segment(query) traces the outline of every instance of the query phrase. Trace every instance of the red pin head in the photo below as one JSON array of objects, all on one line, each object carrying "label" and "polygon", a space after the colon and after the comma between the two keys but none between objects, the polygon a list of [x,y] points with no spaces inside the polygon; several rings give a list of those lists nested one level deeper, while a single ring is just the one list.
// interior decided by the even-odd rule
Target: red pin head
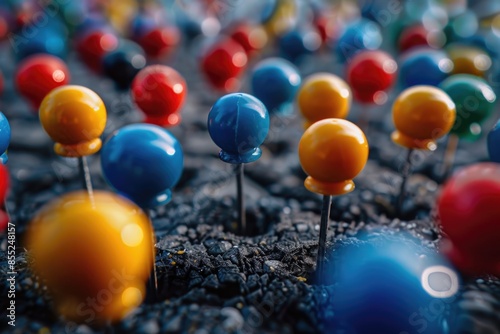
[{"label": "red pin head", "polygon": [[388,54],[379,50],[367,51],[360,52],[352,58],[347,67],[347,80],[353,92],[355,98],[362,103],[371,103],[382,104],[387,101],[387,96],[386,92],[393,84],[396,78],[397,64],[395,60]]},{"label": "red pin head", "polygon": [[15,79],[16,86],[19,92],[30,101],[36,111],[37,110],[45,96],[55,88],[68,84],[70,80],[69,70],[64,62],[60,59],[54,56],[46,54],[37,54],[25,59],[20,65],[17,71]]},{"label": "red pin head", "polygon": [[230,38],[224,38],[211,45],[203,54],[201,64],[201,68],[206,77],[213,87],[224,92],[236,91],[240,86],[239,76],[246,67],[248,59],[244,48],[237,42]]},{"label": "red pin head", "polygon": [[2,72],[0,70],[0,96],[3,92],[4,86],[4,80]]},{"label": "red pin head", "polygon": [[116,49],[118,45],[118,39],[115,34],[104,29],[98,29],[84,35],[77,43],[77,50],[84,63],[93,70],[98,73],[102,72],[102,59],[104,55]]},{"label": "red pin head", "polygon": [[177,71],[170,67],[162,65],[152,65],[146,67],[137,74],[132,84],[132,96],[134,101],[146,116],[145,122],[162,126],[172,126],[176,125],[180,122],[181,118],[178,113],[184,102],[187,92],[187,88],[185,80]]},{"label": "red pin head", "polygon": [[451,259],[457,267],[467,274],[473,275],[486,274],[500,275],[500,225],[497,220],[500,215],[500,164],[492,163],[477,163],[461,170],[451,177],[444,187],[437,204],[439,217],[442,229],[449,239],[443,245],[443,250]]}]

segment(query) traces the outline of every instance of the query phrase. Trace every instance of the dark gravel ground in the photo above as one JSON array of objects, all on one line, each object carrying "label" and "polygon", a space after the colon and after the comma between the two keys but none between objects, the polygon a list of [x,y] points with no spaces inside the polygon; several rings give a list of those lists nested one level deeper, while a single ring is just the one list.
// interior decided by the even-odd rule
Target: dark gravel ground
[{"label": "dark gravel ground", "polygon": [[[172,131],[182,143],[185,153],[185,170],[171,203],[151,213],[158,241],[156,262],[159,276],[159,295],[157,300],[145,303],[119,324],[95,328],[88,324],[78,325],[61,321],[50,310],[50,296],[27,268],[29,257],[22,245],[23,232],[36,211],[54,197],[81,186],[75,160],[58,158],[52,151],[52,144],[27,106],[9,86],[0,101],[2,110],[10,120],[13,134],[8,156],[13,185],[7,204],[12,220],[17,226],[18,244],[16,300],[17,309],[16,328],[8,327],[5,318],[0,322],[3,333],[315,333],[347,333],[335,316],[335,276],[324,286],[314,285],[314,273],[318,242],[321,197],[303,188],[304,174],[299,165],[296,148],[302,132],[300,116],[275,117],[260,160],[245,167],[245,190],[249,236],[239,236],[234,233],[236,223],[234,174],[230,166],[217,159],[218,148],[211,142],[205,127],[208,110],[216,97],[200,78],[194,60],[182,60],[183,50],[170,61],[188,79],[189,99],[183,111],[184,122]],[[356,190],[345,196],[334,198],[328,235],[329,265],[334,266],[339,259],[338,250],[346,246],[366,242],[358,238],[361,231],[391,239],[400,230],[412,234],[424,253],[435,253],[440,236],[435,224],[434,203],[440,187],[440,178],[436,175],[446,142],[434,153],[415,153],[413,161],[413,174],[408,181],[408,196],[401,219],[395,218],[393,204],[400,181],[405,151],[390,141],[389,134],[392,130],[389,104],[370,112],[373,121],[367,133],[370,145],[370,161],[356,180]],[[451,333],[500,333],[500,281],[494,277],[465,278],[457,304],[441,315],[440,321],[448,321]],[[105,136],[122,125],[140,120],[139,113],[130,104],[127,96],[115,93],[111,83],[89,73],[75,58],[71,56],[72,83],[86,85],[102,95],[108,108],[109,120]],[[478,143],[460,143],[455,167],[487,159],[484,138]],[[7,308],[6,260],[6,234],[0,236],[2,259],[0,266],[1,309]],[[300,69],[305,75],[317,70],[339,71],[324,55],[312,64],[306,64]],[[107,189],[99,169],[99,158],[97,154],[89,159],[95,188]],[[0,58],[7,81],[12,77],[13,63],[4,44]],[[360,109],[354,106],[350,118],[356,121]]]}]

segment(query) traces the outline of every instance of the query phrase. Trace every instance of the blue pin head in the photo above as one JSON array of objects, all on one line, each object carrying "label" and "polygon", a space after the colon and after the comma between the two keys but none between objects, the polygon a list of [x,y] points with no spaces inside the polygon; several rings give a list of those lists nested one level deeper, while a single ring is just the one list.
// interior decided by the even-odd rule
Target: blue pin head
[{"label": "blue pin head", "polygon": [[488,134],[487,139],[487,144],[489,156],[491,161],[498,163],[500,163],[500,120],[499,120]]},{"label": "blue pin head", "polygon": [[350,243],[336,251],[339,261],[333,269],[335,273],[336,291],[334,291],[334,311],[339,322],[345,327],[347,333],[369,334],[374,333],[447,333],[444,329],[454,325],[446,316],[457,300],[459,287],[459,276],[446,260],[429,250],[406,238],[383,236],[354,245]]},{"label": "blue pin head", "polygon": [[258,63],[253,69],[251,82],[253,95],[263,102],[270,113],[274,112],[288,114],[292,112],[292,105],[301,83],[301,77],[296,67],[286,60],[279,58],[269,58]]},{"label": "blue pin head", "polygon": [[377,49],[381,46],[383,39],[380,27],[374,22],[370,20],[362,18],[348,25],[340,36],[340,37],[336,45],[336,53],[340,61],[343,62],[351,58],[360,51],[365,50],[373,50]]},{"label": "blue pin head", "polygon": [[224,96],[217,100],[210,110],[208,117],[208,130],[211,137],[215,144],[221,148],[219,155],[220,159],[225,162],[234,164],[247,163],[255,161],[261,156],[261,150],[259,147],[263,142],[268,134],[270,125],[269,114],[264,104],[258,99],[251,95],[243,93],[233,93]]},{"label": "blue pin head", "polygon": [[127,197],[143,208],[151,208],[167,204],[171,199],[171,190],[177,183],[181,176],[183,168],[183,152],[180,144],[175,137],[166,130],[155,125],[143,124],[132,124],[118,130],[107,140],[101,151],[101,163],[104,176],[107,182],[118,192]]},{"label": "blue pin head", "polygon": [[446,53],[442,51],[424,48],[420,48],[407,53],[400,61],[400,77],[403,88],[406,88],[417,85],[426,85],[437,86],[450,75],[453,68],[453,63]]},{"label": "blue pin head", "polygon": [[1,112],[0,113],[0,161],[2,164],[6,164],[8,160],[7,154],[6,152],[10,143],[11,136],[11,132],[10,125],[7,119],[4,114]]}]

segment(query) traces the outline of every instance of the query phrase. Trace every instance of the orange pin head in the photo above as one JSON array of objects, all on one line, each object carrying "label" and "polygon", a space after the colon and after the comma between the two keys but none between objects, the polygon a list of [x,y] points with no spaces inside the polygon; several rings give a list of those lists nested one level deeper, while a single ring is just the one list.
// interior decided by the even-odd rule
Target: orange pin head
[{"label": "orange pin head", "polygon": [[448,54],[453,63],[453,74],[469,74],[481,77],[483,78],[492,65],[492,60],[488,53],[480,48],[467,45],[455,44],[451,44],[447,49]]},{"label": "orange pin head", "polygon": [[451,98],[442,90],[438,88],[430,86],[415,86],[405,90],[398,96],[393,105],[393,119],[396,129],[392,134],[392,140],[399,145],[412,149],[423,149],[432,151],[436,149],[436,140],[448,133],[454,124],[456,113],[455,105]]},{"label": "orange pin head", "polygon": [[299,109],[306,120],[304,126],[306,129],[314,123],[323,119],[330,118],[346,118],[350,109],[352,98],[351,90],[346,82],[339,77],[329,73],[318,73],[310,76],[305,80],[298,93],[298,103]]},{"label": "orange pin head", "polygon": [[33,259],[32,268],[36,274],[42,278],[53,298],[56,310],[66,319],[77,322],[100,322],[120,320],[143,301],[145,293],[145,283],[150,273],[153,263],[153,245],[151,224],[145,213],[133,203],[113,193],[102,191],[94,192],[93,200],[86,192],[78,191],[56,198],[44,207],[33,219],[27,233],[26,244]]},{"label": "orange pin head", "polygon": [[354,183],[352,179],[361,172],[367,162],[369,149],[367,140],[362,130],[354,124],[346,120],[340,119],[324,119],[313,124],[305,131],[299,143],[299,157],[302,168],[309,176],[305,181],[305,187],[312,192],[327,195],[341,195],[349,192],[354,189]]},{"label": "orange pin head", "polygon": [[73,85],[68,85],[57,88],[51,91],[43,100],[41,104],[39,114],[41,123],[44,129],[47,133],[56,143],[54,149],[57,154],[66,157],[79,157],[94,154],[101,148],[102,142],[100,136],[104,130],[106,123],[106,108],[101,98],[93,91],[85,87]]}]

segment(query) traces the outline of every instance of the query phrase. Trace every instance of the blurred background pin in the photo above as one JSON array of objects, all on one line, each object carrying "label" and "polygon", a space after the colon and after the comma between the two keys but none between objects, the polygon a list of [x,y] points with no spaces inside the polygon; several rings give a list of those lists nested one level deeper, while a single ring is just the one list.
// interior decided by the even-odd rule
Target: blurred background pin
[{"label": "blurred background pin", "polygon": [[253,69],[251,76],[251,85],[253,95],[263,102],[270,114],[277,114],[288,115],[293,112],[293,103],[301,83],[301,77],[297,68],[292,64],[286,60],[279,58],[268,58],[257,63]]},{"label": "blurred background pin", "polygon": [[185,81],[181,74],[171,67],[163,65],[150,65],[141,70],[137,75],[132,83],[131,91],[133,100],[145,115],[145,122],[168,127],[179,125],[181,118],[179,112],[183,105],[187,94],[187,86]]},{"label": "blurred background pin", "polygon": [[40,106],[39,117],[43,128],[55,143],[54,148],[55,153],[64,157],[74,157],[78,158],[79,166],[84,186],[91,198],[93,195],[92,183],[86,157],[99,151],[102,145],[100,137],[104,130],[107,117],[105,105],[99,96],[93,91],[86,87],[74,85],[69,85],[56,88],[49,93],[43,100]]},{"label": "blurred background pin", "polygon": [[10,125],[8,120],[2,112],[0,112],[0,161],[2,164],[6,164],[8,160],[7,151],[11,138],[11,130]]}]

